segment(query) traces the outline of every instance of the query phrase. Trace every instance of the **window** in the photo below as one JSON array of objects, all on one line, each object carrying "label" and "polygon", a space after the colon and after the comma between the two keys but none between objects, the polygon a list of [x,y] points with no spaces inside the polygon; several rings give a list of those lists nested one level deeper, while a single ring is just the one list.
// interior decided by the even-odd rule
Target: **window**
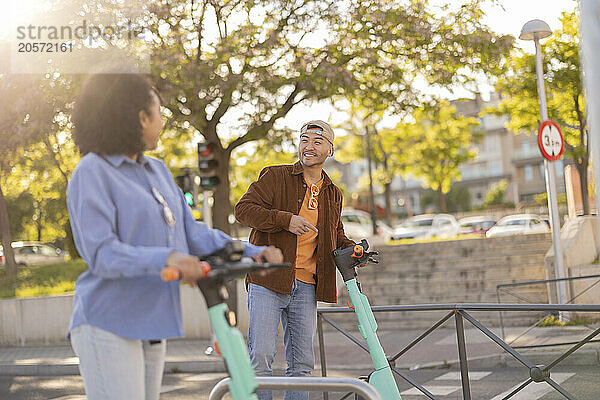
[{"label": "window", "polygon": [[403,227],[419,227],[432,226],[433,223],[433,219],[409,219],[402,224]]},{"label": "window", "polygon": [[358,217],[360,225],[372,225],[372,222],[370,218],[364,216],[360,216]]},{"label": "window", "polygon": [[499,135],[488,135],[485,137],[484,144],[484,149],[486,152],[493,153],[500,153],[501,149],[501,139]]},{"label": "window", "polygon": [[533,180],[533,169],[532,165],[525,165],[524,168],[524,180],[528,182]]},{"label": "window", "polygon": [[345,215],[341,217],[342,221],[342,222],[349,223],[360,223],[360,222],[357,216],[353,215]]},{"label": "window", "polygon": [[493,161],[488,163],[487,169],[488,171],[488,175],[498,175],[502,174],[502,161]]},{"label": "window", "polygon": [[527,225],[527,220],[525,219],[515,219],[517,220],[512,219],[510,220],[501,221],[497,224],[500,226],[523,226]]},{"label": "window", "polygon": [[59,250],[53,247],[49,246],[40,246],[40,254],[46,256],[55,256],[59,254],[60,252]]},{"label": "window", "polygon": [[33,246],[24,246],[19,252],[19,254],[36,254],[37,252],[37,248]]}]

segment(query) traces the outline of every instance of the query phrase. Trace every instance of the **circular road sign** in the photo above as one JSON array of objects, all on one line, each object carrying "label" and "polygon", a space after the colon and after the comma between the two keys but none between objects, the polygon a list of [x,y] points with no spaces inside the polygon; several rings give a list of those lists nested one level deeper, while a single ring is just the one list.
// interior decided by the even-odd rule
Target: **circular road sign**
[{"label": "circular road sign", "polygon": [[564,149],[564,139],[559,127],[554,121],[547,120],[540,125],[538,133],[538,141],[539,147],[543,156],[550,161],[555,161],[559,159],[563,153]]}]

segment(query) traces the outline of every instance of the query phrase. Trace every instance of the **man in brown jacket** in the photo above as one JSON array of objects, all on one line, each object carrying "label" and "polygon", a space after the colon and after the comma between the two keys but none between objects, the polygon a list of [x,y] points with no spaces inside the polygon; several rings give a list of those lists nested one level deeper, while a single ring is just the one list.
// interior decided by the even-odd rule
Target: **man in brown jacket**
[{"label": "man in brown jacket", "polygon": [[[264,275],[251,274],[247,276],[249,316],[248,346],[253,367],[258,376],[272,376],[272,362],[276,353],[277,333],[280,319],[283,326],[286,357],[286,376],[310,376],[314,368],[313,340],[316,329],[316,301],[336,302],[336,269],[332,254],[333,249],[355,245],[345,235],[340,216],[342,205],[342,194],[323,170],[324,161],[334,153],[334,131],[325,121],[315,120],[304,124],[300,130],[299,161],[292,165],[271,166],[262,170],[258,180],[252,184],[235,207],[235,215],[238,221],[252,228],[249,241],[256,245],[272,245],[282,250],[285,262],[291,262],[292,268],[288,270],[276,270]],[[308,399],[308,392],[285,392],[285,400]],[[258,392],[259,400],[272,399],[271,392]]]}]

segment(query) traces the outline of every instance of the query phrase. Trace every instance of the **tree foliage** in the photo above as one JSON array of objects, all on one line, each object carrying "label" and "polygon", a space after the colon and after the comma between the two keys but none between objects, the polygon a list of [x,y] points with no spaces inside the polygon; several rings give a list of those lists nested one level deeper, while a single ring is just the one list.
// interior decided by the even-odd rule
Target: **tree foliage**
[{"label": "tree foliage", "polygon": [[0,74],[0,91],[3,97],[3,105],[0,109],[0,237],[6,259],[6,267],[5,271],[7,275],[16,275],[16,265],[11,245],[12,239],[10,228],[10,220],[4,193],[7,189],[6,184],[6,179],[11,172],[16,162],[16,155],[28,145],[40,139],[45,133],[52,123],[53,115],[52,105],[45,96],[40,96],[40,78],[24,75],[12,75]]},{"label": "tree foliage", "polygon": [[[589,212],[587,172],[590,152],[588,141],[588,131],[581,77],[580,59],[579,54],[578,15],[576,11],[569,13],[563,13],[561,19],[562,27],[542,44],[544,76],[549,117],[560,125],[565,141],[565,156],[574,162],[579,173],[585,215]],[[541,122],[534,55],[527,54],[520,50],[515,50],[501,78],[496,85],[496,89],[504,98],[497,108],[491,111],[499,115],[505,115],[509,117],[507,128],[517,133],[522,132],[536,134]]]},{"label": "tree foliage", "polygon": [[[471,197],[468,189],[464,186],[453,184],[445,197],[447,212],[453,213],[470,210],[471,206]],[[430,207],[440,211],[440,199],[439,194],[431,189],[426,189],[421,196],[421,207],[426,210]]]},{"label": "tree foliage", "polygon": [[413,117],[415,122],[398,124],[392,133],[396,139],[392,151],[401,160],[402,170],[406,173],[422,180],[426,186],[438,192],[440,208],[442,212],[447,212],[447,207],[444,195],[449,192],[452,182],[459,180],[461,176],[459,168],[462,163],[474,159],[476,153],[471,147],[472,143],[480,139],[481,133],[475,129],[479,124],[478,119],[458,115],[455,108],[446,101],[441,101],[433,107],[422,108],[415,111]]},{"label": "tree foliage", "polygon": [[505,198],[506,190],[508,186],[508,180],[504,179],[500,181],[493,184],[491,189],[487,193],[483,203],[483,206],[501,205],[505,204]]},{"label": "tree foliage", "polygon": [[468,2],[457,10],[446,12],[443,19],[433,14],[425,1],[350,0],[346,2],[329,0],[227,1],[152,1],[146,18],[155,37],[152,71],[173,115],[173,125],[181,130],[183,138],[199,134],[209,141],[218,143],[221,185],[216,190],[214,220],[216,226],[227,229],[226,219],[230,211],[229,194],[230,161],[233,150],[246,143],[261,139],[280,139],[290,132],[276,123],[302,101],[330,100],[339,97],[362,98],[365,104],[385,104],[388,108],[399,109],[416,104],[415,78],[419,75],[436,84],[466,83],[471,80],[475,70],[488,70],[490,65],[497,65],[512,41],[511,37],[495,35],[480,23],[481,11],[478,1]]}]

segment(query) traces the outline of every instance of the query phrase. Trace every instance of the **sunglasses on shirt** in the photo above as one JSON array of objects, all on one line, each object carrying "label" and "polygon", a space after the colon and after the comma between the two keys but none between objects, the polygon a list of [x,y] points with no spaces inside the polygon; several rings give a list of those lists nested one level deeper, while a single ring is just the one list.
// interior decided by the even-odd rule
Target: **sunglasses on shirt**
[{"label": "sunglasses on shirt", "polygon": [[156,187],[152,187],[152,193],[157,202],[162,206],[163,212],[163,216],[166,222],[170,226],[174,226],[176,222],[174,215],[172,211],[169,207],[162,195]]},{"label": "sunglasses on shirt", "polygon": [[316,210],[318,207],[318,202],[319,188],[316,184],[312,184],[310,188],[311,195],[308,201],[307,209],[311,210]]}]

